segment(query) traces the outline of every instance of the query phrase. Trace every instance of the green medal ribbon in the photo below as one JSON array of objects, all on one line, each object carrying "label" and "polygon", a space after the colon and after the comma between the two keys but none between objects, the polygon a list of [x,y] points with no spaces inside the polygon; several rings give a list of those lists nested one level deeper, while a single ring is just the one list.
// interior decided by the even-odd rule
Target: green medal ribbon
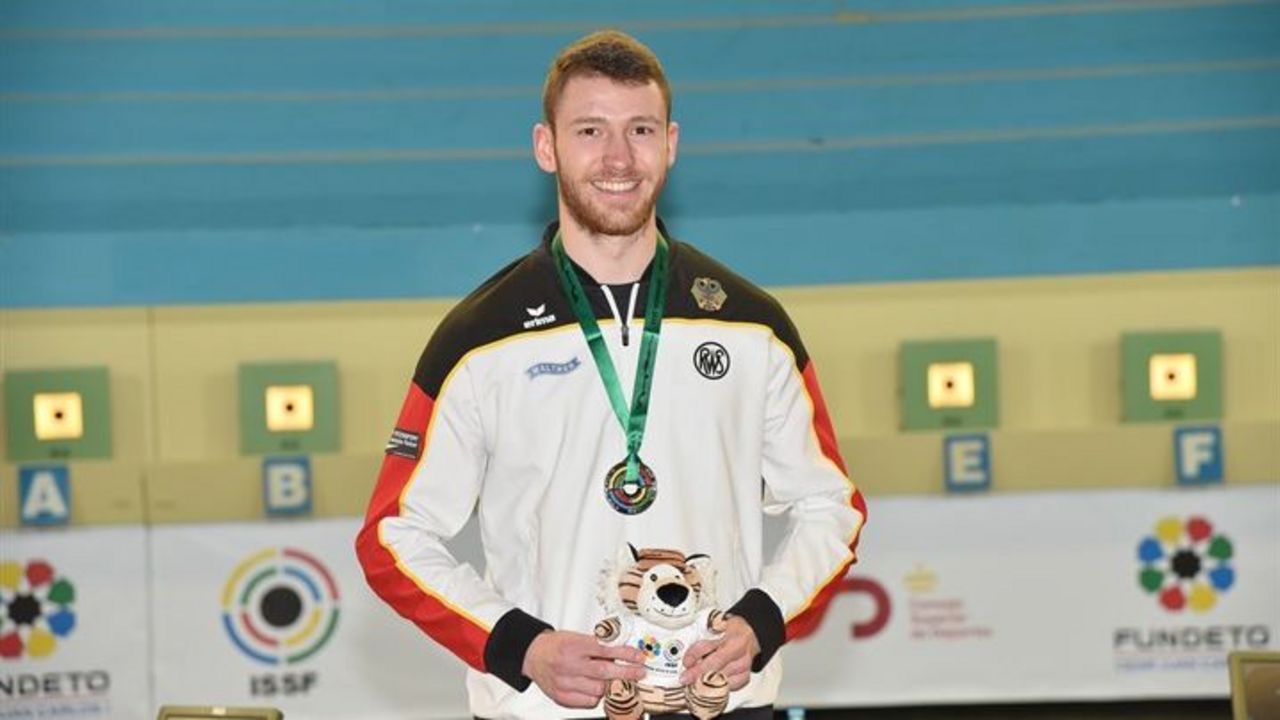
[{"label": "green medal ribbon", "polygon": [[668,282],[668,243],[661,233],[657,233],[657,244],[646,305],[644,326],[630,409],[626,404],[618,376],[599,326],[584,289],[563,247],[561,236],[557,233],[550,244],[561,286],[568,299],[595,360],[596,366],[615,414],[626,435],[627,442],[626,483],[640,482],[639,451],[643,441]]}]

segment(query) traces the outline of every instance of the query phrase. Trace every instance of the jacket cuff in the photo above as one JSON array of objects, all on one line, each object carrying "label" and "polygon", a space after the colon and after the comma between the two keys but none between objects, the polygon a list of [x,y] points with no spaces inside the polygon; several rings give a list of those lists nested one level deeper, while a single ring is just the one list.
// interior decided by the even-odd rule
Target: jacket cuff
[{"label": "jacket cuff", "polygon": [[785,620],[779,607],[768,594],[759,589],[751,589],[734,605],[727,611],[744,619],[753,630],[761,651],[752,662],[751,672],[761,672],[785,641]]},{"label": "jacket cuff", "polygon": [[532,681],[522,674],[523,661],[529,647],[536,636],[547,630],[553,630],[552,626],[516,608],[504,614],[493,627],[484,649],[484,658],[486,670],[520,692],[526,690]]}]

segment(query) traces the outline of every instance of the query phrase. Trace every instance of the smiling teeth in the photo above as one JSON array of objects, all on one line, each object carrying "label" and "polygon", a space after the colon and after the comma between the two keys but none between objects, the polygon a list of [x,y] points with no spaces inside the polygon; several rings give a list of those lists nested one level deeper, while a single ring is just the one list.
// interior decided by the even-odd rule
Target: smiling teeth
[{"label": "smiling teeth", "polygon": [[626,192],[631,190],[638,186],[638,181],[617,181],[611,182],[601,181],[597,181],[592,183],[594,187],[604,191],[617,193]]}]

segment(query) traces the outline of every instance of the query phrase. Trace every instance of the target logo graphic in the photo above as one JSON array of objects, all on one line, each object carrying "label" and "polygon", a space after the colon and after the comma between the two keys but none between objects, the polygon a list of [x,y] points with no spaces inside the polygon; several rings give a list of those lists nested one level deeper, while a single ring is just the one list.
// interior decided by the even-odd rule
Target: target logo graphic
[{"label": "target logo graphic", "polygon": [[329,570],[311,555],[293,548],[270,548],[255,553],[240,563],[228,579],[222,595],[223,625],[231,640],[240,651],[254,660],[270,665],[291,665],[304,661],[319,651],[333,635],[339,620],[338,588]]},{"label": "target logo graphic", "polygon": [[75,599],[74,585],[64,577],[59,577],[52,566],[44,560],[31,560],[25,565],[12,561],[0,561],[0,658],[7,660],[20,660],[24,655],[33,658],[47,657],[55,651],[59,639],[68,637],[76,626],[76,615],[72,606]]},{"label": "target logo graphic", "polygon": [[1217,532],[1209,520],[1202,517],[1190,517],[1184,522],[1180,517],[1161,518],[1156,525],[1154,534],[1143,538],[1138,545],[1138,557],[1141,563],[1138,581],[1143,590],[1157,597],[1160,605],[1170,612],[1180,612],[1187,608],[1200,613],[1207,612],[1216,605],[1219,595],[1230,590],[1236,582],[1236,575],[1231,563],[1235,552],[1230,538]]}]

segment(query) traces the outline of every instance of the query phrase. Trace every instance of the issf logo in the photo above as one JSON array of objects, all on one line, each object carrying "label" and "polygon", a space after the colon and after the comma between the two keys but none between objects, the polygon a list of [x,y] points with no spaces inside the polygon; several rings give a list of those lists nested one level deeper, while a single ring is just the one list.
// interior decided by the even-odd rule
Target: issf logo
[{"label": "issf logo", "polygon": [[230,640],[244,655],[264,664],[276,666],[300,663],[317,653],[331,638],[338,624],[340,612],[338,588],[329,570],[312,555],[294,548],[268,548],[255,553],[242,561],[229,576],[222,594],[222,622]]},{"label": "issf logo", "polygon": [[43,658],[53,654],[60,640],[69,636],[76,627],[76,616],[73,606],[76,596],[74,585],[67,578],[59,576],[51,564],[44,560],[35,559],[24,563],[6,560],[0,562],[0,660],[19,660],[25,657]]},{"label": "issf logo", "polygon": [[1167,611],[1176,613],[1189,609],[1198,613],[1207,612],[1216,605],[1219,595],[1231,589],[1237,580],[1231,562],[1234,555],[1233,545],[1225,535],[1218,533],[1207,518],[1195,516],[1186,519],[1170,516],[1161,519],[1156,523],[1153,534],[1142,538],[1138,545],[1137,552],[1139,562],[1138,583],[1145,592],[1155,597]]}]

